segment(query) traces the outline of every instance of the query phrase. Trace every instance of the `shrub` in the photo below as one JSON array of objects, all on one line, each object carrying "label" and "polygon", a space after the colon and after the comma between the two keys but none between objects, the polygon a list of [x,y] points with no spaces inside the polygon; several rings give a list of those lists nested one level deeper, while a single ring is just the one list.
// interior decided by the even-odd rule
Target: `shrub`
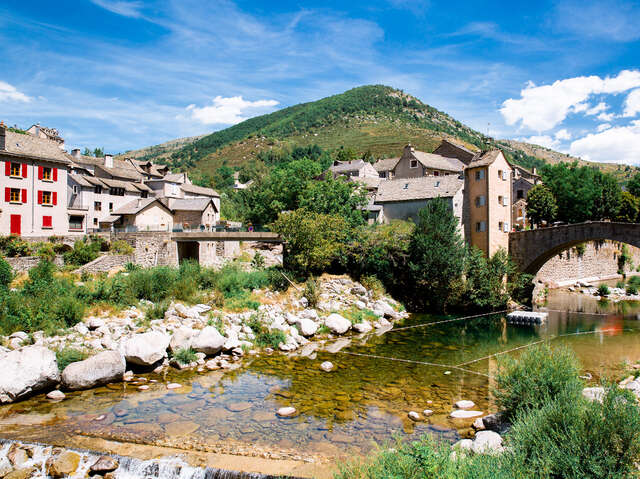
[{"label": "shrub", "polygon": [[56,358],[59,370],[62,371],[71,363],[81,361],[87,358],[87,354],[82,351],[70,347],[66,347],[56,352]]},{"label": "shrub", "polygon": [[313,276],[311,276],[306,280],[303,295],[307,299],[309,307],[316,308],[318,304],[320,297],[320,293],[317,282]]},{"label": "shrub", "polygon": [[10,285],[13,280],[13,270],[9,264],[4,258],[0,257],[0,290],[4,289],[8,289]]},{"label": "shrub", "polygon": [[640,288],[640,276],[631,276],[628,280],[628,284],[635,286],[636,288]]},{"label": "shrub", "polygon": [[268,283],[270,288],[275,291],[286,291],[290,287],[290,283],[285,276],[292,280],[293,275],[291,272],[285,271],[280,266],[275,266],[266,270],[267,274]]},{"label": "shrub", "polygon": [[56,253],[52,244],[50,243],[42,243],[38,248],[36,253],[40,258],[45,259],[49,261],[54,261]]},{"label": "shrub", "polygon": [[255,344],[261,347],[270,347],[276,349],[280,343],[286,342],[286,336],[284,332],[278,329],[270,330],[261,322],[260,318],[257,314],[253,314],[247,323],[255,335]]},{"label": "shrub", "polygon": [[610,293],[609,287],[605,284],[600,284],[597,290],[599,296],[608,296]]},{"label": "shrub", "polygon": [[110,246],[110,251],[115,254],[124,255],[129,255],[133,254],[134,250],[130,244],[124,240],[115,240]]},{"label": "shrub", "polygon": [[76,265],[83,265],[92,261],[98,257],[101,243],[95,242],[86,242],[84,239],[75,241],[73,249],[64,254],[64,260],[65,264]]},{"label": "shrub", "polygon": [[351,321],[352,325],[353,324],[361,323],[365,321],[372,322],[377,320],[379,318],[371,310],[367,309],[363,309],[361,310],[355,307],[353,307],[350,309],[342,312],[343,316]]},{"label": "shrub", "polygon": [[169,301],[165,300],[163,301],[157,302],[150,306],[145,310],[145,314],[146,318],[151,320],[156,319],[160,319],[164,318],[166,312],[169,307]]},{"label": "shrub", "polygon": [[368,276],[364,276],[360,278],[360,282],[368,291],[372,292],[373,299],[378,299],[385,295],[385,291],[384,286],[380,280],[374,275],[370,275]]},{"label": "shrub", "polygon": [[254,269],[263,269],[265,266],[265,261],[264,257],[260,252],[256,252],[253,257],[251,264]]},{"label": "shrub", "polygon": [[85,305],[73,296],[68,295],[59,298],[55,301],[53,309],[53,319],[63,327],[70,327],[81,321],[85,310]]},{"label": "shrub", "polygon": [[14,236],[9,236],[8,240],[5,244],[4,248],[6,255],[10,257],[27,256],[31,254],[31,249],[29,244],[18,237]]},{"label": "shrub", "polygon": [[616,288],[620,289],[624,289],[625,287],[625,282],[621,280],[618,280],[616,284]]},{"label": "shrub", "polygon": [[545,403],[564,393],[579,395],[582,389],[582,382],[578,379],[579,365],[573,353],[567,349],[557,349],[552,351],[547,344],[531,347],[523,353],[518,360],[508,357],[500,360],[496,380],[496,388],[492,391],[497,403],[505,413],[508,419],[514,419],[518,414],[542,407]]},{"label": "shrub", "polygon": [[197,360],[196,353],[193,349],[189,348],[182,348],[178,350],[173,354],[173,358],[180,364],[183,365],[187,365]]},{"label": "shrub", "polygon": [[628,284],[626,288],[626,294],[629,295],[634,295],[638,294],[638,290],[636,286],[632,284]]},{"label": "shrub", "polygon": [[260,306],[260,302],[251,298],[251,295],[247,292],[243,292],[231,297],[224,300],[224,308],[231,311],[257,310]]}]

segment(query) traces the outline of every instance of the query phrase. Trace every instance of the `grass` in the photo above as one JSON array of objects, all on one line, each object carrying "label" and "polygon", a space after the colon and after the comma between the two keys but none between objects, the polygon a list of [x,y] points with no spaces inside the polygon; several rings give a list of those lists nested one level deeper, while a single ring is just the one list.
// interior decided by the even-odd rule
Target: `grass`
[{"label": "grass", "polygon": [[348,310],[345,310],[339,313],[347,319],[353,324],[361,323],[365,321],[369,322],[373,322],[377,320],[378,316],[374,314],[371,310],[365,308],[361,310],[356,307],[353,307]]},{"label": "grass", "polygon": [[174,353],[172,357],[180,364],[184,366],[196,361],[197,359],[196,353],[193,349],[189,348],[181,348]]},{"label": "grass", "polygon": [[247,323],[255,335],[255,344],[260,347],[270,347],[274,349],[278,348],[279,344],[286,342],[286,334],[281,330],[277,329],[269,330],[264,324],[258,314],[253,314]]},{"label": "grass", "polygon": [[81,361],[87,358],[87,354],[84,352],[70,347],[66,347],[56,352],[56,358],[59,370],[62,371],[70,364],[76,362]]},{"label": "grass", "polygon": [[600,284],[597,290],[599,295],[602,296],[607,296],[610,294],[610,290],[608,286],[605,284]]}]

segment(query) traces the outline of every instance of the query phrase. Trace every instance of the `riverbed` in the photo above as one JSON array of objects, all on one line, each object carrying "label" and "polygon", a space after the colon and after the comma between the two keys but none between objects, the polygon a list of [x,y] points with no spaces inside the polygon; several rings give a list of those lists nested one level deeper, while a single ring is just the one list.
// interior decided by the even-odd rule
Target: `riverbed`
[{"label": "riverbed", "polygon": [[[449,442],[470,435],[471,420],[450,419],[456,400],[467,399],[475,402],[477,411],[494,412],[490,392],[497,367],[497,353],[519,354],[526,345],[549,339],[553,346],[570,346],[593,381],[618,374],[624,361],[635,362],[640,359],[640,303],[603,303],[584,295],[553,289],[543,310],[550,310],[547,322],[538,326],[509,325],[504,314],[459,318],[416,314],[387,332],[363,336],[316,353],[313,358],[275,353],[250,357],[236,371],[200,373],[174,371],[164,375],[145,375],[142,380],[68,394],[64,402],[49,402],[43,395],[0,408],[1,437],[96,449],[109,442],[144,444],[209,453],[307,463],[333,465],[336,460],[365,454],[377,446],[398,439],[417,438],[427,432]],[[295,406],[297,414],[284,419],[276,415],[277,408]],[[434,413],[418,422],[411,421],[408,412],[430,410]],[[331,361],[335,367],[330,373],[319,369],[322,361]],[[181,384],[180,389],[166,389],[169,382]],[[150,387],[143,391],[137,389],[142,382]]]}]

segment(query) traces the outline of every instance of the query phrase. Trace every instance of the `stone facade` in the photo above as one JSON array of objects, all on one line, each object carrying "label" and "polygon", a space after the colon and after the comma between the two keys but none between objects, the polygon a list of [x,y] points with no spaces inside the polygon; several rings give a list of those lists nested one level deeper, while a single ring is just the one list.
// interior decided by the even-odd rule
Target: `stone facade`
[{"label": "stone facade", "polygon": [[104,272],[109,272],[117,268],[124,267],[125,264],[135,261],[135,255],[117,255],[105,254],[86,264],[75,270],[75,273],[80,273],[87,272],[92,274]]},{"label": "stone facade", "polygon": [[[4,258],[17,274],[18,273],[26,272],[30,269],[36,266],[40,262],[41,258],[38,256],[25,256],[23,257],[10,257]],[[56,255],[53,263],[60,267],[64,265],[63,255]]]},{"label": "stone facade", "polygon": [[177,243],[171,239],[171,232],[155,232],[151,234],[143,232],[132,232],[130,233],[117,233],[112,236],[112,241],[117,240],[123,240],[128,242],[134,249],[134,263],[144,267],[150,267],[159,265],[178,266],[178,256]]},{"label": "stone facade", "polygon": [[[619,268],[618,260],[622,252],[622,243],[610,241],[584,242],[584,250],[574,247],[568,249],[552,257],[539,269],[534,281],[547,284],[551,287],[557,287],[572,284],[579,280],[588,282],[619,278],[618,272]],[[626,266],[625,270],[627,273],[634,272],[640,264],[640,248],[627,245],[628,253],[631,258],[631,264]]]}]

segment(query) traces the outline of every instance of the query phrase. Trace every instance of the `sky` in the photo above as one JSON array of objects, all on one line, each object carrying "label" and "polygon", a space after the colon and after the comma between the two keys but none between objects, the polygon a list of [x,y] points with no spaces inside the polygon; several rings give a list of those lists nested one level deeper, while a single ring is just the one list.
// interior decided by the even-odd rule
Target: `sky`
[{"label": "sky", "polygon": [[312,101],[362,85],[383,84],[401,89],[491,137],[524,140],[594,161],[640,165],[640,1],[577,0],[492,2],[419,0],[339,1],[116,0],[30,1],[3,0],[0,4],[0,121],[25,128],[35,123],[59,129],[69,148],[102,147],[110,154],[219,130],[248,118],[302,102]]}]

